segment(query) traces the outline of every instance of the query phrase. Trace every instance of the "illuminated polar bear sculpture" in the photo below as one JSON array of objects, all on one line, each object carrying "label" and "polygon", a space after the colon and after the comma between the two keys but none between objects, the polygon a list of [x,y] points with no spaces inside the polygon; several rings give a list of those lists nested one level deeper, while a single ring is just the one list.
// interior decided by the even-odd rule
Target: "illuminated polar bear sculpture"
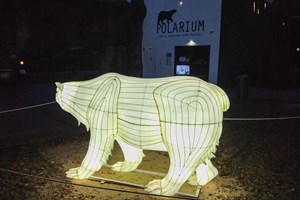
[{"label": "illuminated polar bear sculpture", "polygon": [[144,158],[143,150],[167,151],[170,158],[170,164],[168,174],[162,179],[149,182],[145,190],[153,194],[174,195],[187,180],[192,184],[204,185],[217,175],[218,171],[209,160],[214,156],[221,134],[222,128],[223,112],[229,108],[229,100],[224,91],[215,85],[194,77],[181,76],[152,79],[144,79],[125,76],[114,73],[108,73],[94,79],[80,82],[56,83],[57,87],[56,100],[62,109],[70,113],[91,132],[88,150],[80,167],[71,169],[67,173],[68,178],[85,179],[90,177],[106,163],[113,147],[114,139],[118,142],[124,154],[125,161],[116,163],[112,166],[112,170],[126,172],[135,170]]}]

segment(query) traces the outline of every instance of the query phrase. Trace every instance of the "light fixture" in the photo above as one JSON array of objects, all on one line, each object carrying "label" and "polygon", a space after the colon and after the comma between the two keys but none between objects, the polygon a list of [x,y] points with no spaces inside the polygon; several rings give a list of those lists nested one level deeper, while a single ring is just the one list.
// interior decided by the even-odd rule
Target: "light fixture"
[{"label": "light fixture", "polygon": [[125,76],[114,73],[108,73],[91,80],[76,82],[56,83],[57,87],[56,100],[62,109],[70,113],[91,132],[89,147],[80,167],[70,169],[67,173],[68,178],[83,179],[89,178],[107,162],[113,148],[114,140],[117,140],[124,154],[124,161],[118,162],[112,166],[112,170],[126,172],[135,170],[144,158],[143,150],[167,151],[170,158],[170,164],[168,173],[163,179],[150,181],[145,190],[153,194],[168,195],[174,195],[189,178],[192,184],[204,185],[219,173],[210,161],[216,150],[222,130],[223,112],[229,108],[229,99],[223,90],[215,85],[194,77],[186,76],[178,76],[154,79],[144,79]]},{"label": "light fixture", "polygon": [[191,40],[186,44],[189,46],[194,46],[198,44],[196,43],[192,40]]}]

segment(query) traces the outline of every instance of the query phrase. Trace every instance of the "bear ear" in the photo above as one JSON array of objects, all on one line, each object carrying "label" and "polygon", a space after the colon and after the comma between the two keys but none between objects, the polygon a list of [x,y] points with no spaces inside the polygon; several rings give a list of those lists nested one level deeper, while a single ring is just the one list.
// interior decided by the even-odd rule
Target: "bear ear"
[{"label": "bear ear", "polygon": [[56,85],[58,89],[62,91],[63,89],[63,84],[62,84],[59,82],[55,82]]}]

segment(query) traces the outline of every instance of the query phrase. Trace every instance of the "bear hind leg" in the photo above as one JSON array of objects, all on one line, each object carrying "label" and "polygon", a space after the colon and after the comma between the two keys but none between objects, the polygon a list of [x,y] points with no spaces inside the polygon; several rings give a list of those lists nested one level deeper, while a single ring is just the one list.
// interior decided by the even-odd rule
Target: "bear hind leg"
[{"label": "bear hind leg", "polygon": [[197,159],[194,154],[189,155],[186,155],[186,159],[184,160],[179,161],[178,159],[178,155],[176,155],[175,156],[174,151],[169,151],[170,156],[170,167],[168,172],[166,176],[162,179],[156,179],[150,182],[146,185],[146,187],[145,191],[149,192],[152,194],[164,195],[171,196],[177,193],[181,187],[196,170],[198,164],[195,164],[195,163]]}]

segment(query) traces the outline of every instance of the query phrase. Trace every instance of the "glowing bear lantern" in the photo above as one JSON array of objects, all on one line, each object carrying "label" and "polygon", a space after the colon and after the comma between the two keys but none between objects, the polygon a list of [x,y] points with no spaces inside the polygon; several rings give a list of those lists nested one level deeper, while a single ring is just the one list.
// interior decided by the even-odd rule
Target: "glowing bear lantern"
[{"label": "glowing bear lantern", "polygon": [[80,167],[71,169],[67,173],[68,178],[84,179],[88,178],[106,163],[111,152],[115,139],[119,143],[124,155],[125,160],[112,165],[112,170],[126,172],[135,170],[144,158],[143,150],[150,150],[167,151],[170,158],[170,164],[168,173],[163,179],[151,181],[146,187],[146,191],[155,194],[174,195],[187,180],[192,184],[204,185],[217,175],[218,171],[209,160],[214,156],[221,134],[222,128],[223,112],[229,108],[229,100],[224,91],[215,85],[194,77],[181,76],[152,79],[144,79],[125,76],[114,73],[108,73],[91,80],[79,82],[56,83],[57,87],[56,100],[63,109],[71,114],[91,132],[89,145],[87,153]]}]

